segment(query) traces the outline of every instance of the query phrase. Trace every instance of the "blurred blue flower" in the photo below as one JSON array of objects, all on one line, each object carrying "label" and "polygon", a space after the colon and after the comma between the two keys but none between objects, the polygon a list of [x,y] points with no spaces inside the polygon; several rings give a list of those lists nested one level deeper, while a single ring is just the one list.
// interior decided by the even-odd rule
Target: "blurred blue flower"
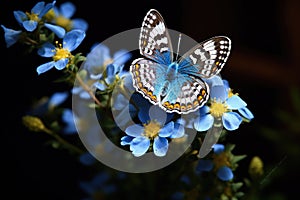
[{"label": "blurred blue flower", "polygon": [[38,54],[43,57],[52,57],[53,61],[40,65],[37,69],[38,74],[44,73],[45,72],[53,68],[54,67],[59,70],[61,70],[65,68],[73,57],[74,56],[70,53],[78,47],[84,38],[85,36],[85,32],[81,30],[73,30],[69,32],[64,36],[62,44],[56,44],[59,46],[55,47],[53,44],[49,43],[45,43],[42,48],[38,49]]},{"label": "blurred blue flower", "polygon": [[82,153],[84,154],[80,155],[79,159],[80,163],[84,164],[85,165],[90,166],[96,163],[97,161],[97,159],[89,152],[85,152],[87,153]]},{"label": "blurred blue flower", "polygon": [[110,66],[108,70],[109,75],[107,76],[111,76],[117,73],[117,72],[121,72],[124,64],[131,58],[131,53],[124,49],[119,50],[114,53],[112,58],[110,54],[110,50],[106,45],[97,43],[92,46],[90,53],[87,55],[86,60],[84,64],[84,68],[90,73],[92,79],[98,80],[99,79],[103,76],[104,71],[107,70],[107,67],[112,64],[114,66]]},{"label": "blurred blue flower", "polygon": [[105,194],[110,194],[116,191],[117,189],[116,185],[109,183],[109,181],[111,177],[107,172],[101,172],[96,175],[96,177],[95,175],[91,181],[81,181],[79,184],[81,189],[89,195],[91,196],[95,195],[95,193],[103,192]]},{"label": "blurred blue flower", "polygon": [[53,8],[54,14],[52,21],[53,23],[58,25],[62,27],[68,32],[71,30],[76,29],[80,29],[84,31],[87,31],[88,27],[88,24],[84,19],[80,18],[76,18],[72,19],[76,11],[76,6],[71,2],[65,2],[61,4],[60,7],[56,7],[56,6]]},{"label": "blurred blue flower", "polygon": [[28,12],[24,13],[23,11],[14,11],[14,15],[19,24],[24,27],[27,31],[31,32],[35,30],[37,28],[38,24],[43,16],[51,9],[53,8],[56,1],[53,1],[53,3],[49,3],[45,5],[45,2],[41,1],[42,2],[39,2],[32,8],[30,13]]},{"label": "blurred blue flower", "polygon": [[179,138],[184,136],[184,129],[182,125],[177,122],[167,120],[167,115],[165,111],[156,106],[152,106],[148,110],[146,105],[139,110],[138,117],[142,124],[137,124],[131,125],[125,129],[125,133],[128,135],[121,138],[121,145],[130,145],[130,149],[134,155],[138,157],[144,155],[152,144],[153,151],[156,156],[165,156],[168,150],[169,143],[168,138]]},{"label": "blurred blue flower", "polygon": [[68,135],[72,134],[76,134],[77,133],[77,129],[75,124],[76,116],[72,111],[71,109],[64,109],[62,115],[62,119],[65,124],[64,128],[63,129],[63,133]]},{"label": "blurred blue flower", "polygon": [[214,169],[218,178],[223,181],[228,181],[232,179],[233,179],[234,176],[232,171],[230,167],[230,162],[229,164],[228,158],[225,151],[225,146],[221,144],[215,144],[213,147],[213,153],[214,151],[213,159],[200,159],[196,167],[196,172],[201,174],[203,172],[208,172]]},{"label": "blurred blue flower", "polygon": [[[124,64],[131,58],[131,54],[126,50],[120,50],[114,53],[113,58],[110,57],[109,49],[106,45],[95,43],[92,48],[90,52],[87,56],[85,61],[83,64],[83,70],[86,70],[88,75],[85,78],[84,82],[89,84],[91,91],[95,91],[97,89],[101,91],[105,90],[116,80],[121,81],[124,86],[128,87],[128,78],[130,78],[128,71],[123,70]],[[81,98],[88,99],[91,97],[82,87],[74,87],[71,92],[80,96]]]},{"label": "blurred blue flower", "polygon": [[233,94],[226,84],[219,76],[216,76],[208,81],[209,85],[210,85],[211,91],[210,103],[200,108],[199,115],[194,122],[194,126],[197,131],[206,131],[212,127],[214,122],[215,118],[221,118],[223,125],[226,129],[231,131],[235,130],[239,127],[243,120],[243,116],[248,119],[252,119],[253,115],[251,113],[246,107],[247,105],[237,94]]},{"label": "blurred blue flower", "polygon": [[55,93],[50,97],[48,105],[49,109],[53,109],[52,108],[57,106],[64,102],[68,97],[68,92],[57,92]]},{"label": "blurred blue flower", "polygon": [[20,30],[15,30],[7,28],[3,25],[0,26],[2,27],[4,31],[4,35],[6,44],[7,49],[8,48],[14,44],[18,41],[21,35],[22,31]]}]

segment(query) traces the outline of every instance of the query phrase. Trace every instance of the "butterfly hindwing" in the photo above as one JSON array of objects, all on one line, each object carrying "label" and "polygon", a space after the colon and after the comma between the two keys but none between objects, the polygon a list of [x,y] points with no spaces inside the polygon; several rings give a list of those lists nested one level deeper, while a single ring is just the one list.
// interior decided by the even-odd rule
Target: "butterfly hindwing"
[{"label": "butterfly hindwing", "polygon": [[163,19],[160,13],[156,9],[151,9],[146,15],[142,24],[139,41],[140,54],[146,57],[159,63],[166,64],[166,65],[170,64],[173,60],[173,51],[171,42],[169,34]]},{"label": "butterfly hindwing", "polygon": [[209,78],[219,73],[223,67],[227,60],[229,56],[231,48],[231,41],[228,37],[222,36],[216,36],[196,45],[193,48],[183,55],[179,61],[180,67],[179,71],[182,73],[185,73],[204,78]]},{"label": "butterfly hindwing", "polygon": [[186,114],[190,112],[194,111],[201,107],[208,99],[209,95],[209,88],[207,84],[199,78],[181,74],[179,74],[176,79],[173,80],[169,85],[168,92],[162,100],[161,107],[168,112],[176,112],[180,114]]}]

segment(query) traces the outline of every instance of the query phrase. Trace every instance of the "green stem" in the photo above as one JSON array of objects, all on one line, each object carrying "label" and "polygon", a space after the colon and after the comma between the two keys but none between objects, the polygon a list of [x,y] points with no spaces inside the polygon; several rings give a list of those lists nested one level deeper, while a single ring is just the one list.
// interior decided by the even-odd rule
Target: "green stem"
[{"label": "green stem", "polygon": [[65,140],[57,134],[51,130],[46,128],[42,129],[48,134],[55,138],[57,141],[68,149],[80,155],[84,153],[85,152],[81,149],[71,144]]}]

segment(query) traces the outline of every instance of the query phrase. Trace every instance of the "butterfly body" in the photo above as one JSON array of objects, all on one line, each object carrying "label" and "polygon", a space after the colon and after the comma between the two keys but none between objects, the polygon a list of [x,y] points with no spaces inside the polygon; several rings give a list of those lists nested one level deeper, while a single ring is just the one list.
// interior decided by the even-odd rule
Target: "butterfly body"
[{"label": "butterfly body", "polygon": [[132,63],[130,69],[133,79],[133,87],[152,103],[159,106],[167,112],[171,113],[174,112],[181,114],[186,114],[196,110],[202,106],[207,102],[209,95],[209,88],[203,78],[209,78],[219,73],[228,58],[231,46],[230,39],[224,36],[215,37],[198,44],[182,56],[177,60],[173,60],[173,50],[169,34],[162,17],[157,10],[151,9],[146,15],[143,22],[140,35],[139,44],[140,53],[145,57],[136,59]]}]

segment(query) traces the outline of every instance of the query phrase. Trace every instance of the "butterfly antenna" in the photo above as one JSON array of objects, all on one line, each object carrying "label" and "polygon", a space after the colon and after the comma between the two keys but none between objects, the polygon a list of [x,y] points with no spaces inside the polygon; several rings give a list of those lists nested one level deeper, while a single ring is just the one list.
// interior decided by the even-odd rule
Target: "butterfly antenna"
[{"label": "butterfly antenna", "polygon": [[180,32],[179,36],[177,48],[176,57],[176,61],[178,59],[179,49],[180,44],[182,35]]}]

